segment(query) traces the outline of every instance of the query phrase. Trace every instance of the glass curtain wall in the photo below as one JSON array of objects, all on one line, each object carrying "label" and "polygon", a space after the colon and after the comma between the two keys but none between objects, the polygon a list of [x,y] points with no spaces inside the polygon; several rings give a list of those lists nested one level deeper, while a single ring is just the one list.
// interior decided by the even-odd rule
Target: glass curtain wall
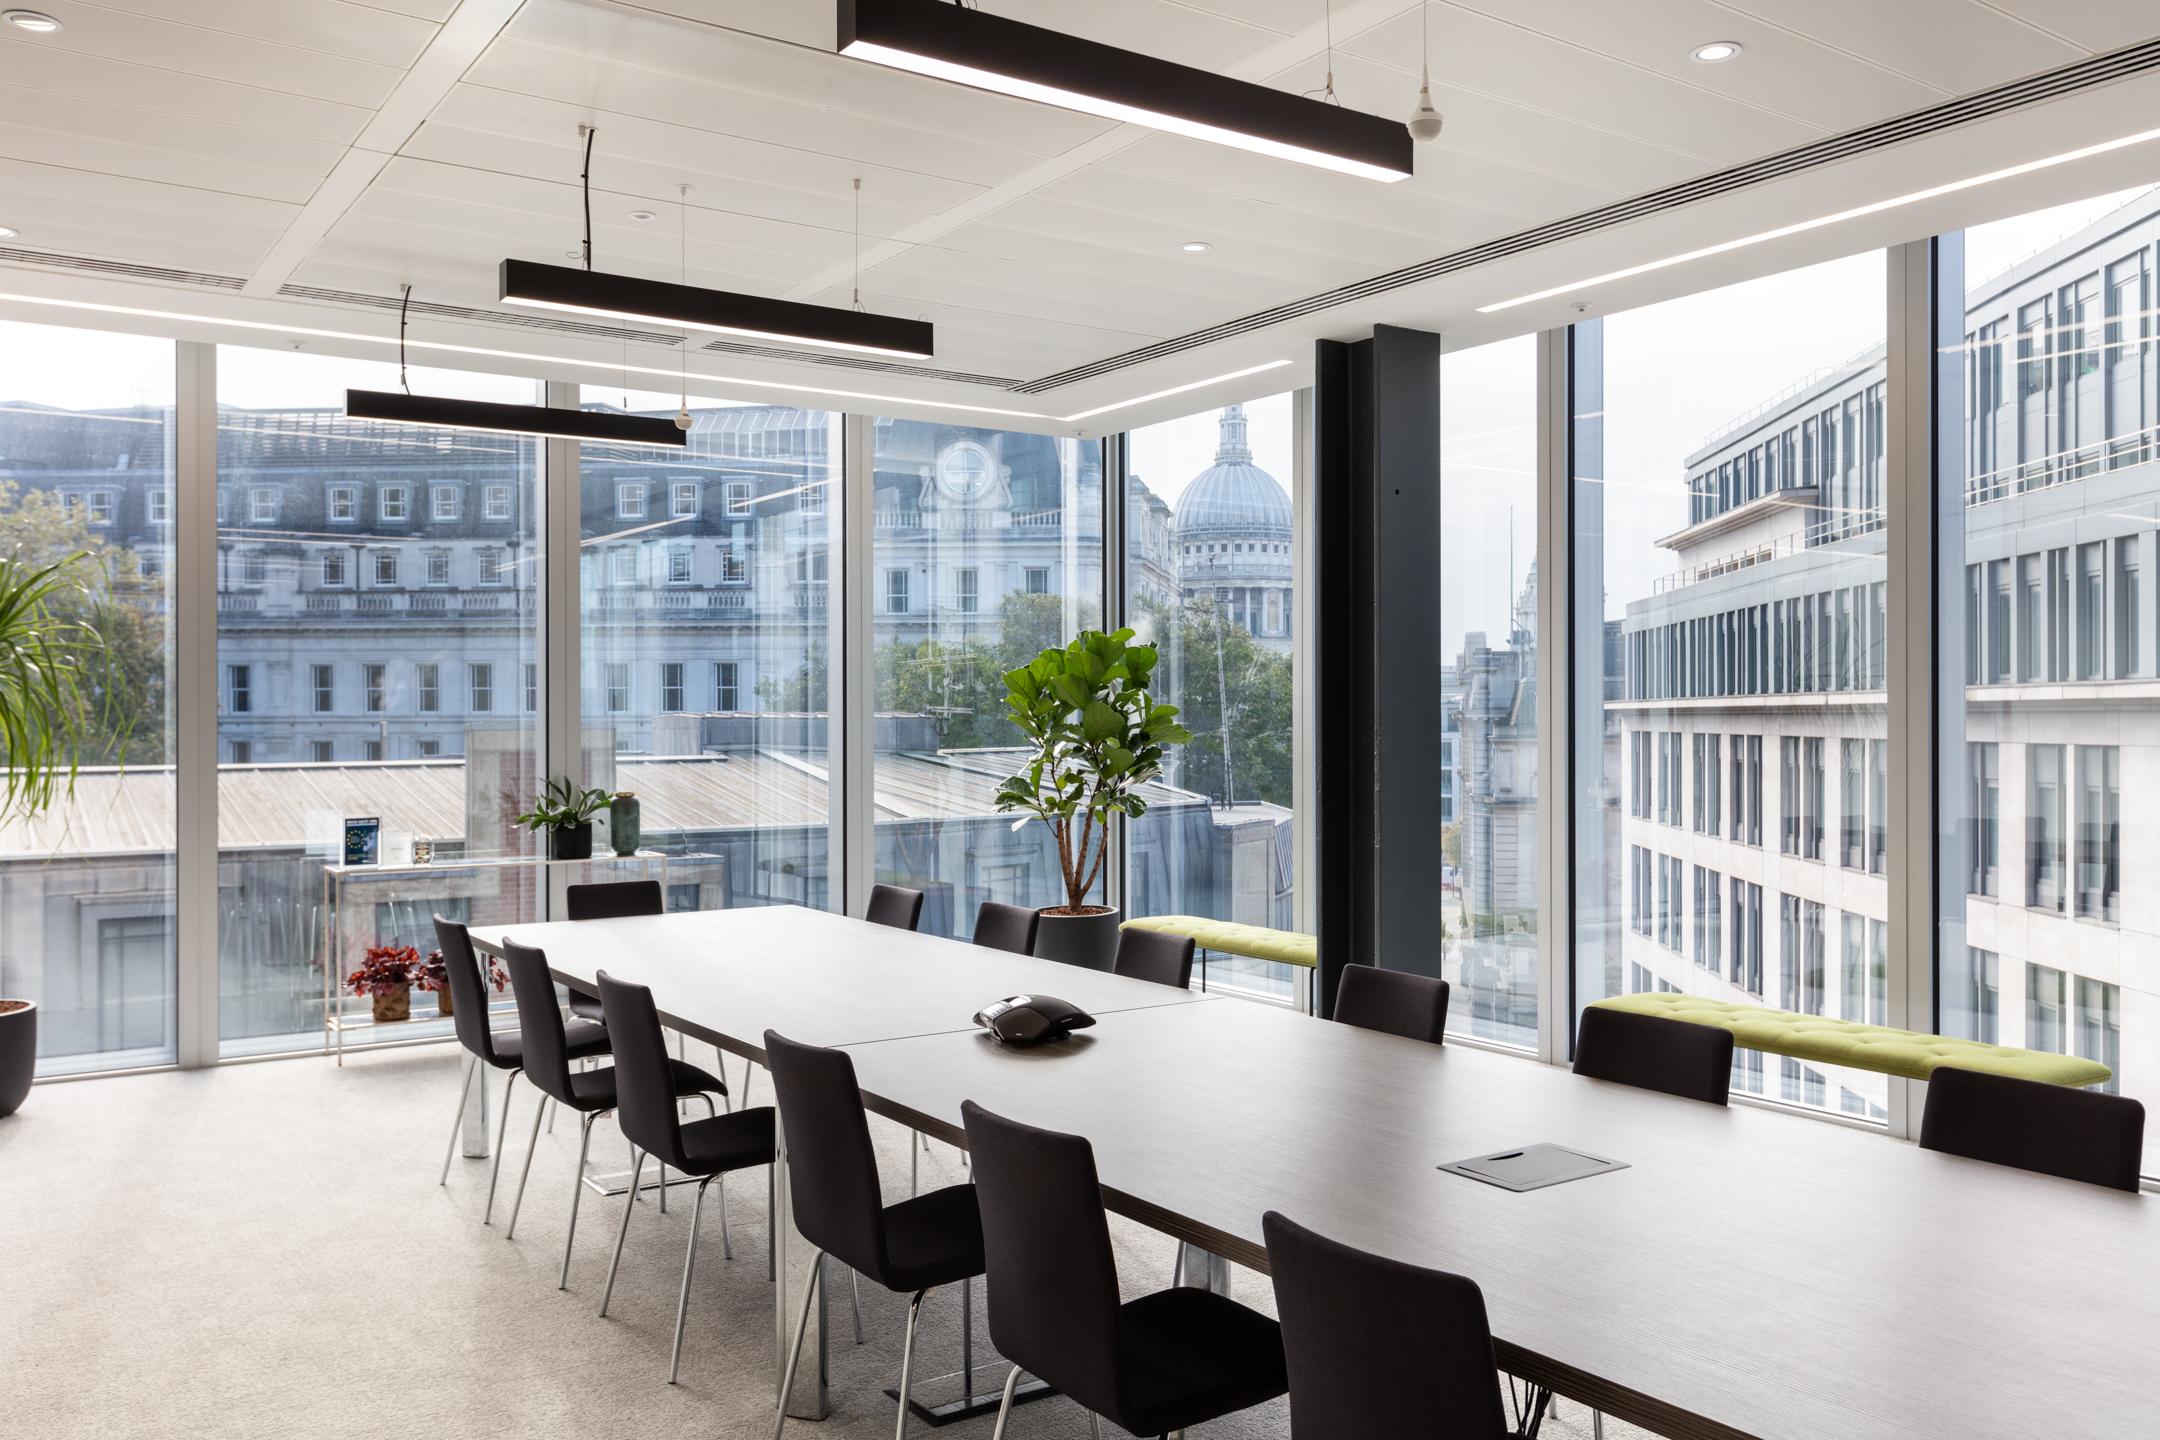
[{"label": "glass curtain wall", "polygon": [[[1606,938],[1577,956],[1577,1002],[1642,991],[1680,992],[1878,1024],[1888,1015],[1885,258],[1870,253],[1619,314],[1602,321],[1602,472],[1577,478],[1578,508],[1593,485],[1602,631],[1575,637],[1608,655],[1602,739],[1576,757],[1606,819],[1576,875],[1579,928]],[[1748,1052],[1736,1053],[1733,1090],[1878,1121],[1887,1118],[1884,1076]]]},{"label": "glass curtain wall", "polygon": [[[2160,369],[2155,355],[2154,276],[2160,249],[2160,188],[2145,187],[1966,231],[1964,533],[1946,539],[1965,575],[1965,653],[1940,659],[1963,670],[1965,706],[1946,723],[1946,740],[1963,748],[1963,815],[1947,866],[1966,877],[1962,914],[1947,917],[1939,960],[1940,1027],[1948,1034],[2092,1058],[2115,1071],[2103,1088],[2160,1104],[2160,910],[2136,898],[2146,859],[2160,853],[2160,827],[2135,817],[2160,772],[2155,564],[2160,564]],[[2158,1138],[2148,1142],[2147,1173],[2160,1170]]]},{"label": "glass curtain wall", "polygon": [[1443,695],[1443,841],[1447,862],[1442,878],[1443,973],[1453,990],[1449,1031],[1534,1048],[1537,1042],[1539,851],[1537,656],[1538,629],[1536,339],[1528,336],[1441,357],[1441,415]]},{"label": "glass curtain wall", "polygon": [[[586,442],[581,448],[580,590],[584,785],[631,795],[638,801],[640,837],[599,827],[600,847],[668,855],[666,904],[671,911],[771,904],[827,905],[828,767],[827,653],[830,519],[841,457],[840,416],[822,411],[702,401],[692,408],[688,451]],[[674,418],[679,398],[586,386],[584,408]]]},{"label": "glass curtain wall", "polygon": [[50,794],[17,792],[0,812],[0,996],[38,1005],[38,1076],[173,1062],[175,1058],[175,915],[171,688],[175,346],[167,341],[0,321],[0,583],[12,593],[50,583],[48,596],[3,637],[12,648],[42,638],[72,677],[56,704],[65,717],[47,753],[61,771]]},{"label": "glass curtain wall", "polygon": [[[1125,606],[1128,624],[1159,653],[1154,693],[1177,707],[1194,740],[1172,750],[1146,817],[1128,828],[1127,902],[1133,916],[1189,914],[1281,929],[1296,929],[1292,914],[1292,684],[1294,528],[1290,489],[1292,396],[1285,394],[1130,431],[1125,489]],[[1211,953],[1206,958],[1206,984],[1288,1000],[1296,991],[1293,966]]]},{"label": "glass curtain wall", "polygon": [[[432,913],[473,922],[538,919],[536,877],[529,869],[453,865],[532,853],[532,836],[514,823],[537,788],[534,559],[539,442],[523,437],[353,421],[344,415],[346,388],[397,389],[397,366],[236,347],[219,348],[217,534],[221,1053],[231,1055],[297,1048],[323,1034],[326,962],[338,987],[372,945],[408,945],[433,951]],[[348,884],[333,945],[323,866],[339,857],[346,819],[378,820],[384,872]],[[410,376],[415,393],[530,404],[539,398],[535,381],[417,368]],[[449,1029],[423,995],[425,1021],[379,1034],[405,1040]],[[431,843],[441,875],[394,872],[413,860],[416,839]]]},{"label": "glass curtain wall", "polygon": [[966,939],[985,900],[1040,908],[1067,903],[1055,841],[1039,820],[1018,827],[994,809],[995,790],[1024,764],[1024,735],[1004,717],[1002,674],[1102,623],[1102,448],[1099,442],[879,417],[874,423],[871,632],[875,683],[873,754],[876,880],[925,891],[920,932]]}]

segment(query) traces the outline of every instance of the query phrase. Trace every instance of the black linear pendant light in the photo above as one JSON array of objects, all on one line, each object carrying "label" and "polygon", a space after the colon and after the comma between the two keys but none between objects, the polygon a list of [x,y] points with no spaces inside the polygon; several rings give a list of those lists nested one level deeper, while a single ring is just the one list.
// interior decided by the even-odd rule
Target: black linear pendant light
[{"label": "black linear pendant light", "polygon": [[345,411],[352,418],[435,427],[685,448],[689,435],[668,418],[411,395],[405,393],[348,389]]},{"label": "black linear pendant light", "polygon": [[934,355],[934,326],[927,322],[507,258],[500,267],[500,298],[504,303],[725,333],[778,342],[806,344],[868,354],[921,359]]},{"label": "black linear pendant light", "polygon": [[1412,142],[1402,123],[936,0],[838,0],[838,52],[936,78],[1387,182],[1413,174]]},{"label": "black linear pendant light", "polygon": [[591,267],[590,164],[592,129],[581,126],[586,142],[586,165],[583,177],[586,231],[583,269],[505,258],[499,271],[499,297],[502,303],[723,333],[790,344],[805,344],[867,354],[920,359],[934,356],[934,326],[929,322],[593,271]]},{"label": "black linear pendant light", "polygon": [[[689,436],[675,420],[615,413],[412,395],[408,386],[400,392],[347,389],[346,413],[349,418],[431,427],[686,448]],[[400,310],[400,382],[405,385],[406,364],[405,349],[407,311],[411,287],[405,285]]]}]

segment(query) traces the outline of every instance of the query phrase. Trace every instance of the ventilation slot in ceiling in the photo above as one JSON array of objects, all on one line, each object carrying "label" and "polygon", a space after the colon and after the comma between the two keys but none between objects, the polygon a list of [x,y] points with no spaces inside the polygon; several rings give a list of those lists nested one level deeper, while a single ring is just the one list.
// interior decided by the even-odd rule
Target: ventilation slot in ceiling
[{"label": "ventilation slot in ceiling", "polygon": [[1018,385],[1015,392],[1034,395],[1519,254],[1625,224],[1656,214],[1837,162],[2160,68],[2160,39],[1962,97],[1926,109],[1683,182],[1213,326]]},{"label": "ventilation slot in ceiling", "polygon": [[88,272],[154,281],[159,283],[239,290],[246,284],[245,278],[188,271],[172,268],[0,246],[0,263],[31,265]]},{"label": "ventilation slot in ceiling", "polygon": [[1024,382],[1008,377],[986,376],[852,356],[832,355],[719,340],[704,344],[705,351],[795,362],[814,363],[827,366],[1012,390],[1022,388]]},{"label": "ventilation slot in ceiling", "polygon": [[[618,341],[680,347],[681,335],[500,311],[413,300],[409,312],[442,319],[518,327]],[[335,304],[361,306],[395,312],[401,307],[400,296],[382,296],[285,283],[278,292],[281,297],[306,299]]]}]

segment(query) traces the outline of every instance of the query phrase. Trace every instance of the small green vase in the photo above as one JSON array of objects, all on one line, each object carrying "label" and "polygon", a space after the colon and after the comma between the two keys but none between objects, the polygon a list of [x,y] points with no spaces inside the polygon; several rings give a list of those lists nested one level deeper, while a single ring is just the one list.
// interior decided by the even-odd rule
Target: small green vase
[{"label": "small green vase", "polygon": [[634,856],[641,842],[641,806],[634,793],[622,792],[613,796],[609,806],[610,826],[610,841],[616,855],[625,857]]}]

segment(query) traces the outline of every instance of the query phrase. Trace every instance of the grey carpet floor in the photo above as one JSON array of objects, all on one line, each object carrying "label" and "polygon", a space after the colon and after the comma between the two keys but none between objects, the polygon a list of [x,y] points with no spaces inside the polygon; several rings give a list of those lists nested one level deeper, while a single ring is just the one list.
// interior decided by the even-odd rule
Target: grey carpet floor
[{"label": "grey carpet floor", "polygon": [[[765,1437],[771,1426],[773,1326],[763,1171],[733,1181],[727,1206],[736,1259],[727,1262],[710,1203],[690,1300],[681,1383],[664,1383],[690,1207],[683,1189],[663,1216],[649,1200],[634,1212],[610,1318],[595,1316],[622,1202],[585,1196],[567,1291],[556,1290],[578,1132],[567,1113],[539,1141],[515,1241],[504,1232],[531,1121],[532,1090],[520,1085],[492,1225],[481,1224],[490,1161],[460,1158],[436,1184],[455,1099],[459,1053],[446,1045],[350,1056],[342,1070],[316,1058],[38,1086],[18,1115],[0,1120],[0,1210],[9,1253],[0,1281],[0,1431],[14,1437],[114,1440],[466,1437]],[[844,1286],[834,1287],[830,1420],[788,1425],[802,1440],[861,1440],[891,1434],[906,1298],[863,1286],[864,1345],[853,1344]],[[1121,1280],[1128,1298],[1169,1283],[1175,1246],[1164,1236],[1112,1216]],[[937,1377],[960,1365],[960,1295],[955,1288],[926,1301],[916,1374]],[[1060,1397],[1017,1410],[1009,1440],[1063,1440],[1088,1434],[1084,1411]],[[1281,1401],[1191,1431],[1210,1440],[1288,1440],[1288,1403]],[[908,1193],[908,1132],[872,1119],[889,1199]],[[924,1188],[965,1179],[958,1151],[937,1144],[922,1159]],[[595,1169],[627,1169],[628,1149],[610,1120],[595,1126]],[[975,1344],[982,1388],[1002,1384],[977,1297]],[[1272,1314],[1267,1278],[1234,1269],[1233,1297]],[[1544,1434],[1566,1440],[1590,1435],[1589,1413],[1568,1403]],[[987,1417],[935,1432],[952,1440],[984,1440]],[[759,1073],[751,1103],[770,1103],[769,1079]],[[1608,1420],[1610,1440],[1643,1434]]]}]

